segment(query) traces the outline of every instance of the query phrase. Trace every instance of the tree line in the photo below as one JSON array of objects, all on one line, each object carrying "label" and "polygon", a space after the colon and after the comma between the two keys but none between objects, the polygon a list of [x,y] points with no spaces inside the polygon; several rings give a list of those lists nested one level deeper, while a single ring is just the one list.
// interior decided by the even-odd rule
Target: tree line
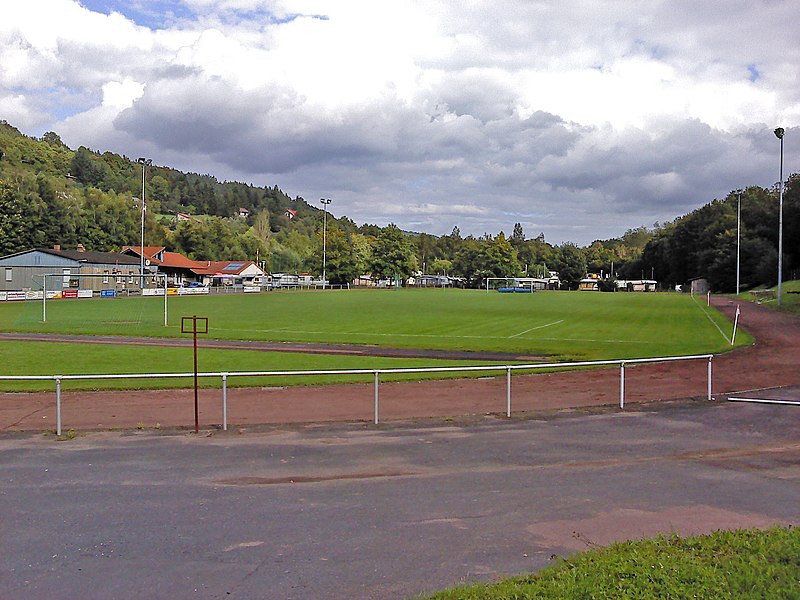
[{"label": "tree line", "polygon": [[[596,241],[583,248],[571,243],[551,245],[541,233],[529,239],[518,222],[509,233],[462,236],[457,226],[446,236],[401,231],[397,226],[356,225],[351,219],[328,214],[325,239],[326,273],[331,283],[347,283],[362,275],[403,280],[416,273],[457,276],[467,286],[479,288],[486,277],[543,276],[556,270],[565,286],[574,287],[588,273],[600,274],[605,280],[653,278],[669,290],[696,277],[707,277],[715,290],[729,291],[735,288],[738,192],[733,192],[669,223],[629,230],[618,238]],[[26,136],[4,121],[0,121],[0,256],[35,247],[84,245],[88,250],[111,251],[140,242],[142,166],[128,157],[81,147],[71,151],[53,131],[38,139]],[[323,210],[273,187],[218,181],[214,176],[183,172],[156,164],[146,168],[145,244],[166,247],[197,260],[259,260],[269,272],[323,272]],[[754,186],[741,191],[741,281],[744,288],[772,284],[777,278],[778,191]],[[784,262],[787,278],[794,278],[800,257],[800,178],[792,175],[787,182],[784,198]]]}]

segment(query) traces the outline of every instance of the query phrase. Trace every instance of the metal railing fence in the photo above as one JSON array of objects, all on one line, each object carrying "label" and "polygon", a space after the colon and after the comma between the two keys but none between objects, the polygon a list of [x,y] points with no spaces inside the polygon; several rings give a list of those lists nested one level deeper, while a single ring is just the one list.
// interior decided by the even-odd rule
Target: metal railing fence
[{"label": "metal railing fence", "polygon": [[[575,369],[586,367],[618,365],[620,369],[619,390],[619,407],[624,410],[625,398],[625,365],[700,360],[707,360],[707,400],[712,400],[712,366],[713,354],[696,355],[632,359],[620,359],[593,361],[504,365],[399,368],[335,370],[213,372],[196,373],[198,378],[221,378],[223,430],[228,429],[228,379],[235,377],[291,377],[357,375],[372,375],[374,379],[374,411],[373,420],[375,424],[379,424],[379,396],[380,376],[393,374],[475,372],[506,372],[506,416],[510,418],[512,409],[512,371],[523,371]],[[62,435],[62,381],[162,379],[194,378],[195,373],[142,373],[140,374],[109,374],[20,376],[0,375],[1,381],[55,381],[57,435]]]}]

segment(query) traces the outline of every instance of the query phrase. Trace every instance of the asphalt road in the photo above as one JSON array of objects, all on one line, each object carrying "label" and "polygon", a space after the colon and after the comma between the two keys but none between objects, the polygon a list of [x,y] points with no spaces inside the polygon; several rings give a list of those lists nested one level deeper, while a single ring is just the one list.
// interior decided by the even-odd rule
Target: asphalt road
[{"label": "asphalt road", "polygon": [[593,409],[560,412],[534,420],[480,419],[462,422],[434,420],[377,427],[362,425],[299,426],[196,435],[183,432],[97,432],[60,442],[42,434],[18,433],[0,435],[0,599],[229,598],[400,598],[468,580],[484,580],[547,566],[552,558],[616,540],[654,535],[658,532],[699,533],[718,529],[800,523],[800,406],[696,402],[641,406],[634,410]]}]

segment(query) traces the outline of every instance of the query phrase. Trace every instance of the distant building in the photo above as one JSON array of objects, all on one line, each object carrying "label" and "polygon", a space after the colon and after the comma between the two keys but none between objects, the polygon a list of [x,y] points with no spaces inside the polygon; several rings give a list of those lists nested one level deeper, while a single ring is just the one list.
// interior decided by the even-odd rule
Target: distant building
[{"label": "distant building", "polygon": [[297,217],[297,211],[292,209],[287,209],[284,214],[289,220],[293,219]]},{"label": "distant building", "polygon": [[[167,284],[176,287],[182,287],[198,283],[204,286],[213,285],[219,286],[228,285],[260,285],[265,275],[264,270],[253,261],[199,261],[193,260],[179,253],[166,251],[165,247],[152,247],[144,246],[144,253],[146,263],[159,272],[167,274]],[[140,246],[125,246],[122,251],[128,255],[140,257]]]},{"label": "distant building", "polygon": [[616,283],[618,291],[641,292],[654,292],[657,288],[657,280],[617,280]]},{"label": "distant building", "polygon": [[692,294],[706,295],[710,291],[710,287],[708,282],[706,278],[695,278],[690,280]]},{"label": "distant building", "polygon": [[[50,249],[41,248],[26,250],[9,255],[0,258],[0,269],[2,273],[0,280],[0,291],[18,291],[43,290],[44,275],[61,275],[61,277],[48,277],[47,290],[76,289],[89,289],[97,291],[105,289],[134,290],[139,291],[140,279],[136,276],[140,270],[140,259],[121,253],[86,251],[81,244],[74,250],[63,250],[57,245]],[[99,275],[99,277],[79,278],[78,275]]]}]

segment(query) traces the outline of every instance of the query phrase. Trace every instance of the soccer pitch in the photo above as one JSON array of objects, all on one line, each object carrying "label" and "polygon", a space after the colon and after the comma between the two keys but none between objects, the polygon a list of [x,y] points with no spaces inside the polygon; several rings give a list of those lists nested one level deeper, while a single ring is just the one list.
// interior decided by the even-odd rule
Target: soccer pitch
[{"label": "soccer pitch", "polygon": [[[181,337],[180,322],[182,316],[196,315],[209,318],[209,333],[203,338],[334,344],[349,344],[397,348],[498,352],[548,357],[552,360],[587,360],[650,357],[718,352],[730,349],[731,323],[702,299],[680,294],[545,292],[530,294],[502,294],[475,290],[407,289],[399,290],[303,291],[170,297],[168,327],[163,327],[163,298],[130,298],[48,301],[46,323],[42,322],[41,303],[4,303],[0,305],[0,331],[20,332],[161,337]],[[737,345],[752,343],[752,339],[742,330],[737,335]]]}]

